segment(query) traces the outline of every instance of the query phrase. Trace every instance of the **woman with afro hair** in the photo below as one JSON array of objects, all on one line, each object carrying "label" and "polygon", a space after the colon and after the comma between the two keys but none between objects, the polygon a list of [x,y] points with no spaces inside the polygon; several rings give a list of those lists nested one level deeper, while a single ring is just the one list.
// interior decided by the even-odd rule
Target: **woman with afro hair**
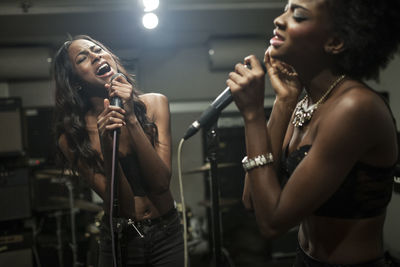
[{"label": "woman with afro hair", "polygon": [[247,156],[243,160],[243,166],[246,172],[243,202],[248,209],[254,210],[261,234],[269,238],[278,236],[299,225],[297,254],[294,266],[386,266],[382,239],[386,208],[391,198],[394,168],[398,160],[397,130],[390,108],[382,97],[364,82],[369,79],[378,79],[380,70],[384,68],[397,50],[400,40],[400,0],[289,0],[282,14],[274,20],[275,29],[264,59],[270,81],[276,95],[272,111],[267,123],[263,105],[264,97],[265,76],[260,63],[254,56],[249,56],[235,66],[235,70],[229,74],[227,85],[231,88],[234,99],[244,119]]}]

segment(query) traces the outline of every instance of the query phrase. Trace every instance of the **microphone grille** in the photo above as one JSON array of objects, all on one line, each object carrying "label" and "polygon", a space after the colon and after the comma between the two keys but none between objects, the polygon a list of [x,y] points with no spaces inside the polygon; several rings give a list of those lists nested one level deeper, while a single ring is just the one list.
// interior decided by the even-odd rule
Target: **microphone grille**
[{"label": "microphone grille", "polygon": [[126,80],[127,79],[125,75],[121,73],[116,73],[112,75],[110,82],[111,82],[116,78],[119,76],[123,76]]}]

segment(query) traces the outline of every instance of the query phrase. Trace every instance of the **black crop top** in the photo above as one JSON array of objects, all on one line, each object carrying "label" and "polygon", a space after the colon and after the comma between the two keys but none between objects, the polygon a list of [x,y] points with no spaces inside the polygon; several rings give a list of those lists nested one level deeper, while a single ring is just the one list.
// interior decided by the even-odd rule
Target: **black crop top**
[{"label": "black crop top", "polygon": [[[376,167],[359,162],[357,162],[353,167],[337,191],[324,203],[314,213],[314,215],[341,218],[365,218],[377,216],[384,213],[391,198],[392,193],[394,172],[395,166],[386,168]],[[308,152],[312,145],[305,145],[294,151],[288,156],[287,150],[283,153],[280,171],[281,186],[284,186],[295,169]]]},{"label": "black crop top", "polygon": [[130,185],[135,196],[146,196],[146,185],[144,180],[143,182],[143,176],[141,172],[140,165],[137,156],[133,154],[129,154],[128,156],[118,158],[123,171]]}]

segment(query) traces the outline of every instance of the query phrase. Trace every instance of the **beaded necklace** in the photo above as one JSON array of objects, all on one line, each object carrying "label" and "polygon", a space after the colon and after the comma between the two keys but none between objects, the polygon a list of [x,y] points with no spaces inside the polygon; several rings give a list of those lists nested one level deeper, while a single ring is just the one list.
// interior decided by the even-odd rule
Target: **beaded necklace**
[{"label": "beaded necklace", "polygon": [[345,77],[345,75],[342,75],[332,83],[332,84],[329,88],[319,100],[314,104],[310,106],[308,106],[310,97],[306,94],[304,98],[297,104],[295,109],[294,112],[294,118],[292,122],[292,124],[296,127],[300,128],[311,120],[313,114],[318,107],[325,99],[328,95]]}]

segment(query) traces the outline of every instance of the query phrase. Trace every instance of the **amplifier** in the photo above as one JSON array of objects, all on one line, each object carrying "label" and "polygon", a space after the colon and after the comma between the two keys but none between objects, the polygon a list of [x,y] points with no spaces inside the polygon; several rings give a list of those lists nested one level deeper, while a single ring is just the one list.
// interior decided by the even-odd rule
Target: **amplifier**
[{"label": "amplifier", "polygon": [[30,194],[29,177],[29,173],[28,169],[18,169],[14,170],[5,170],[0,172],[0,221],[4,221],[11,220],[29,218],[31,215]]},{"label": "amplifier", "polygon": [[22,231],[17,232],[13,231],[12,232],[8,231],[7,234],[1,233],[0,236],[0,266],[26,267],[30,267],[33,266],[33,262],[32,249],[33,241],[32,232]]},{"label": "amplifier", "polygon": [[27,249],[9,251],[2,253],[0,253],[0,266],[4,266],[23,267],[32,267],[33,265],[33,261],[32,250],[29,248],[25,248]]}]

